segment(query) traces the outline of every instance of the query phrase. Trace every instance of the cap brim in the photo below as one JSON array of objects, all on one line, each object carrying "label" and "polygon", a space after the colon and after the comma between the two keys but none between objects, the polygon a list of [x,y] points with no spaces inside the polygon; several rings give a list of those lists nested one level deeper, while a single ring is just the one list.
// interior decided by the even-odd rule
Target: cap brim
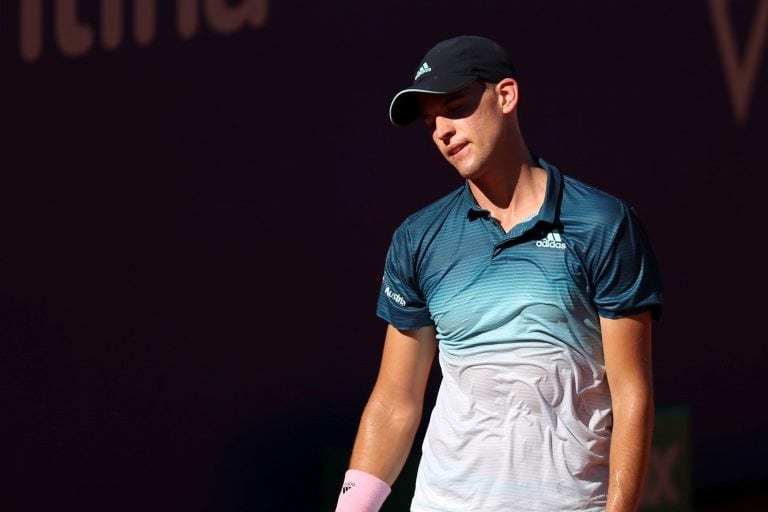
[{"label": "cap brim", "polygon": [[436,80],[429,84],[432,87],[414,88],[408,88],[401,91],[396,94],[390,104],[389,111],[389,116],[392,123],[397,126],[404,126],[411,123],[421,117],[421,113],[418,102],[418,96],[421,94],[430,94],[435,95],[452,93],[462,89],[477,79],[474,75],[461,80],[446,84],[438,84]]}]

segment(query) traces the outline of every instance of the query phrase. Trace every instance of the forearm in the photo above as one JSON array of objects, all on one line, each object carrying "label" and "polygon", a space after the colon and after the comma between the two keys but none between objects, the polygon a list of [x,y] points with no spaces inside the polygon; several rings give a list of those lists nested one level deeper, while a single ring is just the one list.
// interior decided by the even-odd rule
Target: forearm
[{"label": "forearm", "polygon": [[391,486],[402,469],[409,454],[421,417],[422,405],[421,401],[415,400],[387,401],[374,390],[364,410],[354,445],[349,468],[364,471],[378,477]]},{"label": "forearm", "polygon": [[613,414],[614,418],[609,463],[609,482],[606,512],[635,512],[638,507],[648,467],[652,435],[654,411],[652,392],[648,390],[633,393],[631,397],[614,399]]}]

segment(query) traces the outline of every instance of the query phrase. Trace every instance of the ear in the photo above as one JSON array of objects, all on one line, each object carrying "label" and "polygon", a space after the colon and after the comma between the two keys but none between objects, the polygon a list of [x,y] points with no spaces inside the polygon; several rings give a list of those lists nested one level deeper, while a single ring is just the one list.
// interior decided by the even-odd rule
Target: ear
[{"label": "ear", "polygon": [[518,95],[519,91],[517,81],[511,78],[505,78],[500,81],[495,86],[499,103],[503,113],[510,113],[515,110],[518,103],[519,96]]}]

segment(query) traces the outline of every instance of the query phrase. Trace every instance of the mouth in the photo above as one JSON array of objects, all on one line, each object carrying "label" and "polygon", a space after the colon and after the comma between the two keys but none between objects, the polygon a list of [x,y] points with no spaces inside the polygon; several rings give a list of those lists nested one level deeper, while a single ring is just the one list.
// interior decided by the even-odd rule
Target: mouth
[{"label": "mouth", "polygon": [[447,150],[446,152],[449,157],[452,157],[459,153],[465,148],[468,146],[468,142],[461,142],[463,143],[459,143],[452,145],[448,146]]}]

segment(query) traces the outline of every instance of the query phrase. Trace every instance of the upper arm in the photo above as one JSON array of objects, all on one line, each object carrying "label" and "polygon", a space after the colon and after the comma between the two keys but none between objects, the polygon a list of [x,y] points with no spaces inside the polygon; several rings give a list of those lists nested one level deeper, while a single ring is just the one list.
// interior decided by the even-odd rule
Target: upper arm
[{"label": "upper arm", "polygon": [[390,398],[395,398],[419,401],[423,399],[429,375],[434,359],[437,344],[434,327],[430,326],[412,330],[398,330],[390,324],[387,329],[381,363],[374,391],[378,394],[385,394]]},{"label": "upper arm", "polygon": [[638,314],[621,318],[600,318],[606,373],[613,398],[621,397],[625,393],[652,392],[652,319],[650,310]]}]

